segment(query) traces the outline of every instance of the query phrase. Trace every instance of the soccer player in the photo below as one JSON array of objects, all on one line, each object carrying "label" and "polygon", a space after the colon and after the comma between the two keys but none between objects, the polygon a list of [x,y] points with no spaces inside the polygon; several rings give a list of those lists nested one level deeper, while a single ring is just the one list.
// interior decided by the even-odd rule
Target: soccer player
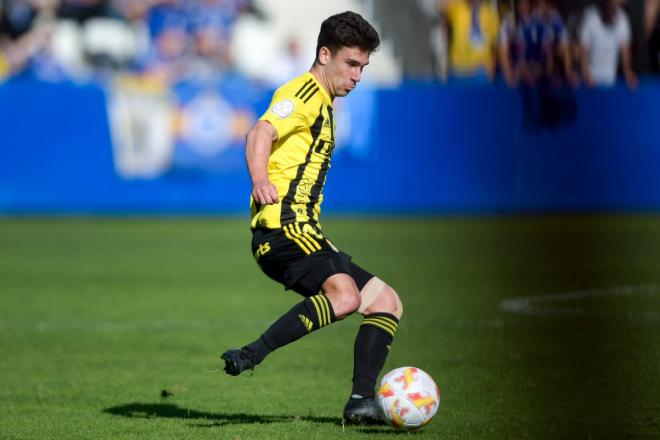
[{"label": "soccer player", "polygon": [[324,186],[335,143],[335,122],[332,105],[335,98],[347,96],[357,85],[371,54],[380,44],[378,33],[365,19],[353,12],[344,12],[330,17],[322,23],[317,43],[316,58],[311,70],[285,84],[275,92],[270,107],[247,135],[246,158],[252,185],[251,211],[252,251],[262,271],[271,278],[303,296],[304,300],[298,303],[273,323],[259,338],[239,349],[229,349],[222,356],[227,374],[236,375],[261,363],[270,352],[357,312],[364,316],[354,343],[353,389],[343,412],[345,422],[353,424],[374,424],[381,423],[374,397],[376,380],[384,364],[403,311],[402,304],[394,289],[353,262],[350,256],[340,251],[326,238],[319,221]]}]

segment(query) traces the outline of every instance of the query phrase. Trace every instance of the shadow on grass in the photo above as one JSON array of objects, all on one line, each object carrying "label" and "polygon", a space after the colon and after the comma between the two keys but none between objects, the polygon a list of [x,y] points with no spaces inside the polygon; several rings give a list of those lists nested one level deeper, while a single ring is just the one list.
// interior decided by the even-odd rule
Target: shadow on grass
[{"label": "shadow on grass", "polygon": [[341,418],[335,417],[301,416],[277,415],[258,415],[242,413],[214,413],[181,408],[174,404],[162,403],[131,403],[108,408],[103,410],[104,413],[132,418],[154,419],[159,418],[173,418],[203,421],[207,423],[197,425],[205,427],[222,426],[230,424],[262,424],[283,423],[295,421],[307,421],[322,424],[330,424],[341,426],[342,422]]},{"label": "shadow on grass", "polygon": [[[104,413],[131,418],[151,419],[166,418],[172,418],[188,420],[197,420],[204,423],[192,425],[199,427],[215,427],[233,424],[259,424],[288,423],[298,421],[305,421],[320,424],[329,424],[342,427],[342,419],[337,417],[275,415],[259,415],[240,413],[215,413],[185,409],[169,403],[132,403],[111,407],[103,410]],[[410,434],[403,431],[398,431],[386,426],[374,427],[346,427],[346,429],[354,429],[365,434]]]}]

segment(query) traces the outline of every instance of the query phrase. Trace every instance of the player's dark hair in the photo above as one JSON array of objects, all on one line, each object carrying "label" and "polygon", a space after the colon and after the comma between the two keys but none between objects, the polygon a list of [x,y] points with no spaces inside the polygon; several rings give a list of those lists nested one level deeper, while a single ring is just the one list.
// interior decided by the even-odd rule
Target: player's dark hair
[{"label": "player's dark hair", "polygon": [[348,11],[331,16],[322,23],[317,42],[316,54],[317,60],[320,48],[324,46],[328,48],[333,55],[343,47],[357,47],[362,50],[370,53],[376,51],[381,42],[377,32],[370,23],[365,20],[362,16],[354,12]]}]

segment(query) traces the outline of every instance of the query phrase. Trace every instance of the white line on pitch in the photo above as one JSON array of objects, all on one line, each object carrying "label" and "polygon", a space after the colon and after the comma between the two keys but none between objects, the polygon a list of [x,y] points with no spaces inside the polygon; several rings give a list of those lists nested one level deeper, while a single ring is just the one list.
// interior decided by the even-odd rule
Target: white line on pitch
[{"label": "white line on pitch", "polygon": [[[601,289],[596,289],[582,290],[538,296],[530,296],[504,299],[500,306],[502,310],[510,313],[536,316],[540,315],[545,316],[573,316],[585,314],[586,312],[583,308],[577,307],[568,308],[556,306],[590,298],[625,296],[651,294],[658,294],[660,291],[659,286],[654,284],[641,284],[643,285],[620,286]],[[649,311],[644,313],[648,315]]]}]

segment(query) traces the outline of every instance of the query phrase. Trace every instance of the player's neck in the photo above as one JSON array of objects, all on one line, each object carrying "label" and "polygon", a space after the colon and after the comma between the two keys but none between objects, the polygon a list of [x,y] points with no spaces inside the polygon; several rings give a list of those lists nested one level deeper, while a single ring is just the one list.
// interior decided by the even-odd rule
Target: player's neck
[{"label": "player's neck", "polygon": [[328,95],[331,99],[333,102],[335,97],[331,90],[328,83],[325,73],[321,65],[315,63],[310,70],[310,73],[314,76],[317,81],[324,89]]}]

